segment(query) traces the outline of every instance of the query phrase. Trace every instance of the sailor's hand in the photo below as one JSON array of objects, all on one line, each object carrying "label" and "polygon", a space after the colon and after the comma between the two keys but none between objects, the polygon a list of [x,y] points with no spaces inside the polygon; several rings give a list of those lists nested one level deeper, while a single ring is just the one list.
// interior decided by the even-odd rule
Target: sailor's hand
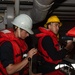
[{"label": "sailor's hand", "polygon": [[73,41],[72,40],[68,40],[67,43],[66,47],[64,48],[67,50],[71,51],[74,47]]},{"label": "sailor's hand", "polygon": [[32,58],[34,54],[35,55],[37,53],[37,49],[33,48],[26,54],[28,54],[27,58],[28,57]]}]

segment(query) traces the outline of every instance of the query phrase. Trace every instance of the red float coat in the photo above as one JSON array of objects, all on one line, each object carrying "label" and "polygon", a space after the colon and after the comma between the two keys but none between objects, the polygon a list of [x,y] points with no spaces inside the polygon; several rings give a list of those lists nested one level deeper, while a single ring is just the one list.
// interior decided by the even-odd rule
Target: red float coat
[{"label": "red float coat", "polygon": [[[2,30],[4,31],[0,32],[0,47],[1,45],[1,44],[5,42],[6,41],[7,41],[11,42],[13,49],[13,53],[14,55],[13,56],[14,64],[16,64],[22,61],[23,59],[22,55],[23,56],[22,54],[27,50],[27,47],[28,49],[27,45],[24,40],[20,39],[15,37],[14,32],[11,30]],[[5,68],[3,66],[1,62],[0,63],[0,75],[2,75],[5,74],[3,75],[8,75]],[[23,73],[23,75],[27,75],[28,71],[28,67]],[[16,73],[12,75],[19,75],[19,72]],[[29,65],[25,66],[26,67]],[[2,74],[2,73],[3,73],[4,74]]]}]

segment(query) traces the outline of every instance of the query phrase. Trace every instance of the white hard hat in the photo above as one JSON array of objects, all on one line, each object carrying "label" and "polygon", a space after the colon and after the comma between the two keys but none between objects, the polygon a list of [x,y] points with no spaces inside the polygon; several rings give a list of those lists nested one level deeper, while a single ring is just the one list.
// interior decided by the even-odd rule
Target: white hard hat
[{"label": "white hard hat", "polygon": [[12,24],[18,27],[27,31],[28,33],[33,34],[33,31],[31,30],[32,28],[32,20],[28,15],[24,14],[21,14],[17,16],[12,22]]}]

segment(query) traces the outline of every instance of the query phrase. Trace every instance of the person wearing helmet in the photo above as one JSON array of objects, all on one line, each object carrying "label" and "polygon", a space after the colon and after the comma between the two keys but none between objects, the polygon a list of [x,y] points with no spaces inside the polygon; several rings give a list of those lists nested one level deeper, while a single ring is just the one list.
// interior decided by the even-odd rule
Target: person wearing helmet
[{"label": "person wearing helmet", "polygon": [[1,31],[0,34],[0,75],[28,75],[29,65],[28,67],[29,58],[32,58],[34,54],[35,55],[37,53],[37,49],[33,48],[29,50],[28,51],[28,47],[25,41],[25,38],[29,36],[29,34],[33,34],[32,27],[32,20],[28,15],[24,14],[21,14],[16,17],[15,18],[12,22],[12,23],[14,26],[14,30],[12,29],[6,29]]},{"label": "person wearing helmet", "polygon": [[40,33],[36,34],[36,37],[39,38],[38,43],[38,48],[39,52],[38,50],[40,56],[42,57],[42,58],[38,60],[42,63],[40,64],[42,65],[38,66],[38,72],[42,73],[42,75],[63,75],[65,74],[59,71],[60,70],[55,70],[55,66],[62,61],[63,58],[65,57],[69,50],[71,50],[73,48],[73,44],[72,41],[67,43],[66,47],[64,47],[64,48],[60,50],[59,48],[59,44],[58,41],[57,36],[59,29],[59,28],[61,25],[61,23],[59,19],[56,15],[50,17],[49,18],[44,26],[45,26],[45,28],[41,27],[39,27]]}]

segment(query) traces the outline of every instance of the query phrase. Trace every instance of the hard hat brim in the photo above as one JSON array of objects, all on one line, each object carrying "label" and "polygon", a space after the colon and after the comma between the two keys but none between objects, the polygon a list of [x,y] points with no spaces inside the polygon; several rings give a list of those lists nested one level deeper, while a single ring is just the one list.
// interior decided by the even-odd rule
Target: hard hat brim
[{"label": "hard hat brim", "polygon": [[24,29],[25,30],[30,34],[31,34],[31,35],[35,33],[30,29],[26,29],[28,28]]}]

